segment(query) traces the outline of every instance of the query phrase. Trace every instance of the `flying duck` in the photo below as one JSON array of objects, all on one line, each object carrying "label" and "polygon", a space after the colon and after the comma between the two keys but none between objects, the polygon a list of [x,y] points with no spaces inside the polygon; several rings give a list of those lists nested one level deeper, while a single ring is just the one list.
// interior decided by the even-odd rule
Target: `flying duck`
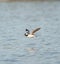
[{"label": "flying duck", "polygon": [[31,31],[33,32],[31,32],[27,29],[26,28],[26,33],[24,35],[27,37],[31,38],[35,37],[35,31],[36,33],[39,29],[40,31],[40,28],[37,28]]}]

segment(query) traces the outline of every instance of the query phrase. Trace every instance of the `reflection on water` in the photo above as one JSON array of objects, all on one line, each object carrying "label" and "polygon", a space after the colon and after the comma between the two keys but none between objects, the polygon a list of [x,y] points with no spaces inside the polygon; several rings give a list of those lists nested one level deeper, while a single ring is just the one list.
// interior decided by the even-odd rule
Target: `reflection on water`
[{"label": "reflection on water", "polygon": [[[17,64],[60,64],[60,42],[59,44],[60,40],[60,34],[59,36],[60,32],[59,28],[60,26],[60,3],[58,2],[26,2],[28,3],[24,2],[16,2],[14,3],[0,3],[0,63],[3,64],[10,64],[8,63],[12,64],[10,63],[14,64],[12,63]],[[37,37],[33,38],[29,39],[31,38],[26,38],[24,35],[26,27],[27,28],[30,30],[34,29],[35,28],[37,27],[41,27],[41,30],[36,33],[36,35]]]}]

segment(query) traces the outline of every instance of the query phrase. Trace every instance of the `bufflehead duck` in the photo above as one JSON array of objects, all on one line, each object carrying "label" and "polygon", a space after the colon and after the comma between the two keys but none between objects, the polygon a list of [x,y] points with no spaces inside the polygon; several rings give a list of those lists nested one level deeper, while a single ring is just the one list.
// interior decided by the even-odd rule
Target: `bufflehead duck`
[{"label": "bufflehead duck", "polygon": [[26,33],[24,35],[27,37],[31,38],[35,37],[35,31],[36,33],[39,29],[40,31],[40,28],[38,28],[34,29],[30,34],[30,32],[27,28],[26,30]]}]

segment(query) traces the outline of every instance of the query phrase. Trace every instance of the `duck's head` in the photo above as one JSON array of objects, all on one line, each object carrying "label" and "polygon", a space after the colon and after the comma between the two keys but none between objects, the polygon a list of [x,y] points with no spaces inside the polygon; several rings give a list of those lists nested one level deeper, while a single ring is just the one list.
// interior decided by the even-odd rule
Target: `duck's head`
[{"label": "duck's head", "polygon": [[28,36],[28,33],[23,34],[26,36]]}]

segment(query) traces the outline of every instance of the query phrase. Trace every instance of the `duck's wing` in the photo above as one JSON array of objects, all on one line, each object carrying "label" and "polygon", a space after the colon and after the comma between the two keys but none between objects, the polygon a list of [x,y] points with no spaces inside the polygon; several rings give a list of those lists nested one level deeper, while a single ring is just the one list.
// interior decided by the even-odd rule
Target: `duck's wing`
[{"label": "duck's wing", "polygon": [[31,33],[32,35],[39,30],[41,29],[39,28],[34,29]]},{"label": "duck's wing", "polygon": [[27,28],[26,30],[26,33],[29,34],[30,34],[30,32]]}]

